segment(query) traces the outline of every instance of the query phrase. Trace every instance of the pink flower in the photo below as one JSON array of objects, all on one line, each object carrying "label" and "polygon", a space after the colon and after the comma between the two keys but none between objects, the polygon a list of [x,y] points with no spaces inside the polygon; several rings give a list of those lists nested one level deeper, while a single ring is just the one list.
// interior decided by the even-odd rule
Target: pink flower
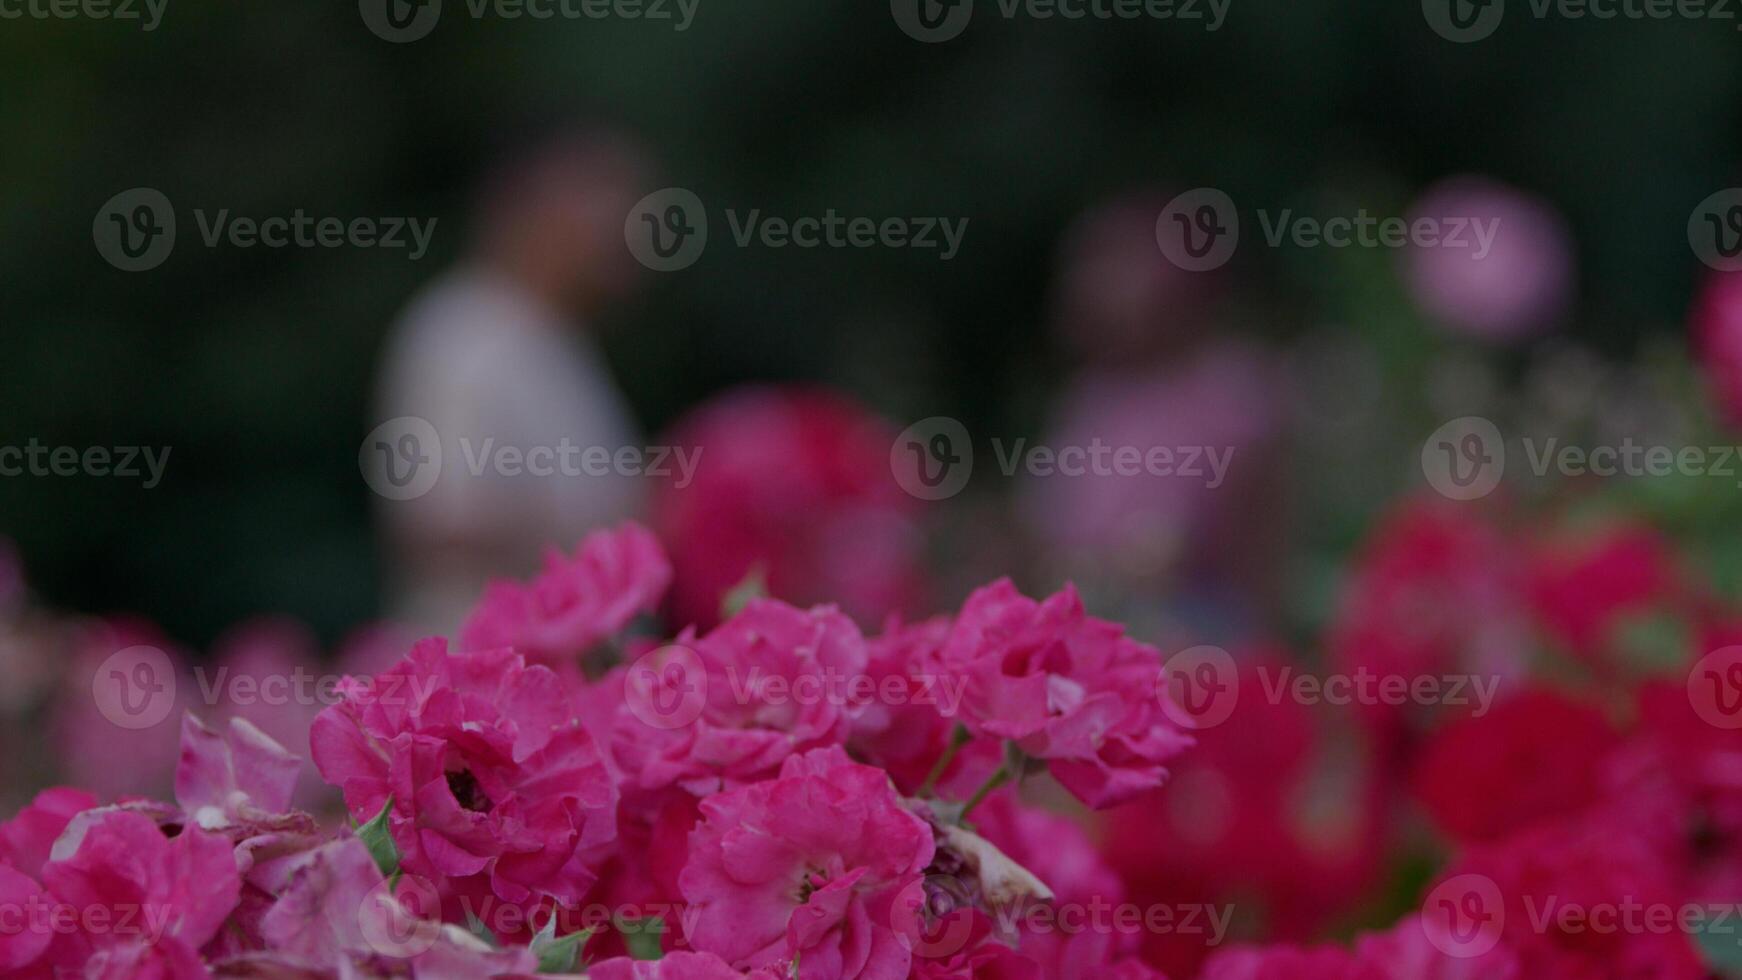
[{"label": "pink flower", "polygon": [[1486,715],[1460,718],[1436,732],[1422,753],[1413,777],[1415,792],[1442,831],[1460,843],[1493,840],[1536,823],[1578,813],[1600,799],[1603,768],[1620,739],[1601,711],[1548,689],[1521,692],[1496,704]]},{"label": "pink flower", "polygon": [[489,585],[482,600],[462,628],[463,644],[472,649],[511,647],[533,661],[570,662],[623,629],[636,615],[654,611],[671,581],[672,569],[656,538],[639,524],[625,523],[614,528],[595,531],[583,538],[572,560],[553,548],[546,552],[544,571],[530,582],[496,581]]},{"label": "pink flower", "polygon": [[43,869],[44,884],[59,902],[82,913],[86,922],[96,922],[97,909],[105,912],[106,927],[80,929],[89,954],[83,960],[86,977],[189,978],[207,975],[197,952],[216,935],[239,901],[240,878],[230,844],[221,837],[190,826],[169,840],[148,816],[115,810],[82,827],[72,827],[55,845],[53,858]]},{"label": "pink flower", "polygon": [[[1563,311],[1573,290],[1574,266],[1571,237],[1560,214],[1545,200],[1489,178],[1462,175],[1433,184],[1411,208],[1411,221],[1435,220],[1444,231],[1441,242],[1431,245],[1417,244],[1405,253],[1407,278],[1418,305],[1453,332],[1493,342],[1510,342],[1545,328]],[[1454,238],[1455,221],[1463,225],[1464,233]],[[1484,249],[1480,236],[1492,236]]]},{"label": "pink flower", "polygon": [[0,861],[31,876],[39,876],[43,865],[48,861],[54,843],[74,816],[97,806],[96,798],[82,790],[65,787],[55,787],[43,791],[13,819],[0,825]]},{"label": "pink flower", "polygon": [[219,964],[223,975],[268,976],[404,976],[419,980],[445,980],[457,977],[525,976],[536,969],[536,957],[524,946],[495,950],[462,929],[426,917],[438,903],[434,888],[419,878],[402,878],[396,889],[387,883],[361,840],[347,835],[302,855],[288,867],[278,897],[260,920],[269,951],[236,957]]},{"label": "pink flower", "polygon": [[[63,777],[68,782],[108,798],[132,795],[162,795],[170,783],[178,752],[178,720],[200,689],[188,669],[186,654],[172,646],[155,626],[142,620],[117,619],[81,623],[76,631],[75,650],[51,725]],[[150,647],[162,653],[145,666],[131,659],[119,671],[111,658],[134,647]]]},{"label": "pink flower", "polygon": [[1162,663],[1158,650],[1125,637],[1119,625],[1086,616],[1076,591],[1071,586],[1039,603],[1020,594],[1007,579],[974,591],[960,612],[937,657],[942,675],[966,682],[959,718],[976,735],[1013,741],[1028,755],[1048,760],[1051,773],[1073,794],[1094,808],[1115,806],[1161,785],[1167,774],[1162,764],[1192,743],[1165,718],[1156,685]]},{"label": "pink flower", "polygon": [[553,672],[505,649],[452,655],[442,639],[417,643],[404,662],[372,680],[348,678],[339,687],[344,700],[319,715],[310,736],[314,759],[325,780],[341,787],[353,818],[366,822],[392,798],[391,831],[408,871],[438,879],[480,876],[503,902],[530,903],[545,895],[576,903],[595,879],[584,853],[614,837],[615,789],[594,742],[570,709],[570,695]]},{"label": "pink flower", "polygon": [[[1298,942],[1318,935],[1328,924],[1350,914],[1379,874],[1387,837],[1384,817],[1389,806],[1370,746],[1348,727],[1345,708],[1316,709],[1287,696],[1273,701],[1263,694],[1292,660],[1282,651],[1238,651],[1237,699],[1226,721],[1193,734],[1198,744],[1178,761],[1166,790],[1108,814],[1103,851],[1123,878],[1133,901],[1142,907],[1196,905],[1215,909],[1232,907],[1240,922],[1263,921],[1270,940]],[[1213,948],[1206,932],[1175,931],[1144,935],[1145,957],[1175,976],[1192,976]]]},{"label": "pink flower", "polygon": [[1286,945],[1267,947],[1236,947],[1211,956],[1200,976],[1200,980],[1388,980],[1373,969],[1362,969],[1349,952],[1337,947],[1323,946],[1307,948]]},{"label": "pink flower", "polygon": [[1667,606],[1674,610],[1684,591],[1669,544],[1654,530],[1642,525],[1616,524],[1593,534],[1580,529],[1551,536],[1537,544],[1530,555],[1529,597],[1534,611],[1551,636],[1570,653],[1601,667],[1627,617],[1651,614]]},{"label": "pink flower", "polygon": [[873,691],[854,720],[850,746],[854,753],[888,770],[899,788],[914,792],[950,743],[952,724],[940,711],[953,705],[952,699],[957,690],[945,689],[935,671],[936,653],[949,633],[949,619],[940,617],[905,626],[892,615],[880,636],[867,640],[867,689]]},{"label": "pink flower", "polygon": [[[1617,976],[1651,977],[1655,980],[1699,980],[1707,975],[1690,934],[1675,928],[1651,928],[1646,917],[1678,912],[1686,899],[1655,843],[1624,825],[1594,815],[1587,819],[1564,820],[1517,834],[1501,842],[1471,849],[1447,870],[1446,877],[1470,874],[1486,876],[1495,885],[1503,906],[1501,941],[1517,953],[1521,976],[1557,980],[1593,980]],[[1633,923],[1620,917],[1633,908]]]},{"label": "pink flower", "polygon": [[[316,686],[324,672],[316,639],[305,625],[289,617],[258,617],[228,631],[215,643],[215,666],[205,671],[219,700],[216,706],[224,718],[244,718],[280,745],[303,749],[312,722],[321,709],[320,695],[327,693]],[[311,765],[299,759],[296,796],[306,807],[318,799],[323,787]]]},{"label": "pink flower", "polygon": [[919,501],[905,493],[891,475],[890,453],[896,430],[845,396],[824,389],[757,387],[729,391],[683,418],[665,441],[701,453],[694,478],[686,487],[667,482],[653,503],[654,525],[669,550],[674,564],[673,609],[678,622],[705,628],[719,621],[723,596],[754,572],[763,573],[770,595],[802,605],[833,601],[862,622],[876,622],[892,611],[912,611],[922,595],[921,540],[915,518]]},{"label": "pink flower", "polygon": [[1742,426],[1742,273],[1720,272],[1712,275],[1702,287],[1689,314],[1693,348],[1699,359],[1705,381],[1722,419],[1733,427]]},{"label": "pink flower", "polygon": [[773,970],[758,970],[748,974],[732,968],[715,954],[683,951],[668,952],[661,960],[639,961],[624,957],[618,957],[598,963],[590,967],[587,973],[588,980],[746,980],[782,980],[782,975]]},{"label": "pink flower", "polygon": [[[1524,576],[1515,546],[1479,512],[1430,497],[1406,500],[1376,524],[1361,547],[1327,640],[1336,668],[1350,674],[1364,670],[1380,677],[1398,676],[1412,682],[1418,677],[1465,673],[1509,679],[1524,673],[1529,650],[1528,619],[1523,599]],[[1362,719],[1388,728],[1406,719],[1400,706],[1377,705],[1360,712]]]},{"label": "pink flower", "polygon": [[703,822],[691,834],[691,857],[679,880],[695,915],[688,940],[698,950],[713,952],[737,967],[777,966],[798,960],[801,980],[841,980],[904,977],[909,969],[917,909],[915,885],[935,852],[931,828],[903,807],[883,771],[851,762],[839,746],[788,758],[777,779],[721,793],[702,801]]},{"label": "pink flower", "polygon": [[1478,955],[1453,956],[1435,946],[1424,927],[1420,915],[1405,916],[1391,931],[1361,936],[1355,946],[1356,958],[1363,967],[1377,970],[1377,976],[1390,980],[1515,980],[1521,976],[1516,954],[1503,944]]},{"label": "pink flower", "polygon": [[[846,741],[854,709],[851,682],[865,673],[866,653],[863,637],[852,621],[829,606],[804,611],[775,600],[758,600],[699,640],[685,633],[671,646],[631,665],[623,680],[628,704],[619,710],[613,745],[616,761],[638,788],[649,791],[677,785],[697,795],[770,777],[791,754]],[[675,706],[669,716],[657,709],[666,702]]]}]

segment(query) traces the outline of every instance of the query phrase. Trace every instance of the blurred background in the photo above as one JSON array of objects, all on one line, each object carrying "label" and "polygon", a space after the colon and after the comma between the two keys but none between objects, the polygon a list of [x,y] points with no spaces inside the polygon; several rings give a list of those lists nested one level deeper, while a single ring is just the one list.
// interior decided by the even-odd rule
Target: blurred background
[{"label": "blurred background", "polygon": [[[1577,288],[1534,345],[1573,342],[1621,360],[1680,336],[1699,270],[1684,234],[1689,209],[1736,178],[1742,67],[1730,26],[1706,21],[1560,22],[1516,15],[1482,43],[1460,46],[1434,34],[1414,4],[1359,9],[1319,2],[1232,7],[1219,31],[1184,21],[1058,21],[983,15],[947,44],[916,43],[880,4],[743,2],[698,8],[687,31],[649,20],[474,19],[459,7],[417,43],[385,43],[348,3],[258,11],[201,0],[172,0],[153,32],[119,21],[11,21],[0,40],[0,260],[10,272],[0,298],[3,427],[19,443],[173,446],[161,487],[104,479],[0,480],[0,511],[42,595],[68,609],[139,611],[195,645],[262,609],[292,612],[330,640],[380,608],[380,576],[356,457],[386,332],[405,303],[465,251],[471,199],[503,136],[528,119],[572,117],[622,129],[647,146],[658,182],[689,188],[715,208],[715,245],[694,268],[656,277],[601,312],[600,343],[641,428],[655,434],[708,396],[745,381],[825,381],[894,421],[949,414],[979,433],[1037,437],[1081,356],[1053,327],[1061,240],[1085,211],[1132,190],[1220,187],[1245,209],[1404,214],[1425,188],[1450,174],[1481,173],[1537,195],[1569,228]],[[1418,364],[1435,340],[1401,284],[1396,250],[1248,247],[1227,268],[1210,317],[1216,334],[1286,347],[1356,337],[1385,364]],[[726,248],[725,206],[777,214],[936,215],[971,219],[961,252],[949,263],[913,249]],[[200,248],[191,209],[247,215],[414,215],[439,221],[425,258],[379,248]],[[143,275],[117,272],[91,246],[92,217],[110,196],[137,185],[158,188],[181,210],[182,244],[164,265]],[[1350,409],[1380,425],[1400,413],[1391,391]]]}]

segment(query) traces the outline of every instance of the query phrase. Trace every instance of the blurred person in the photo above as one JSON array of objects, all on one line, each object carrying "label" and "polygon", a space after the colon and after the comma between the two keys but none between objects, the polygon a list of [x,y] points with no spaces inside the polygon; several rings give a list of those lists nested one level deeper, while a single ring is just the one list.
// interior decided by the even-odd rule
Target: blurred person
[{"label": "blurred person", "polygon": [[[1055,300],[1055,331],[1082,361],[1059,396],[1039,444],[1056,452],[1068,448],[1136,449],[1145,457],[1144,472],[1135,476],[1095,469],[1080,475],[1032,476],[1023,492],[1022,509],[1057,571],[1114,600],[1136,603],[1122,614],[1134,619],[1160,595],[1179,596],[1178,614],[1201,635],[1225,638],[1272,604],[1280,552],[1276,453],[1282,408],[1276,368],[1258,345],[1214,336],[1211,311],[1220,283],[1216,275],[1182,270],[1167,260],[1156,243],[1156,223],[1168,196],[1139,191],[1087,213],[1065,237]],[[1149,472],[1148,453],[1164,448],[1171,452],[1171,476]]]},{"label": "blurred person", "polygon": [[[587,448],[639,446],[637,427],[592,333],[595,316],[634,285],[637,269],[623,241],[623,221],[641,192],[644,170],[638,150],[618,136],[565,131],[507,154],[482,187],[470,249],[460,263],[414,299],[390,333],[380,374],[376,421],[415,416],[433,426],[444,455],[434,487],[413,499],[379,502],[387,558],[390,617],[428,632],[452,633],[491,577],[529,572],[545,544],[577,542],[587,530],[637,514],[642,491],[628,474],[590,475],[575,462]],[[498,451],[525,453],[535,448],[567,454],[544,475],[490,465]]]}]

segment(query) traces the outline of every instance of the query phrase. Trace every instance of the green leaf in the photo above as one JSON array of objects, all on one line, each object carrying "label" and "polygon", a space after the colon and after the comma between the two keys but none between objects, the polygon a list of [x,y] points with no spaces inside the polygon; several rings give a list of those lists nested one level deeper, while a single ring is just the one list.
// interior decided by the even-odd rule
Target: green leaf
[{"label": "green leaf", "polygon": [[1733,929],[1725,927],[1714,927],[1700,930],[1695,934],[1706,961],[1716,976],[1728,978],[1742,978],[1742,945]]},{"label": "green leaf", "polygon": [[574,972],[577,966],[581,949],[592,935],[592,930],[585,930],[557,938],[555,932],[557,915],[552,914],[532,940],[530,948],[538,960],[537,972],[548,974],[565,974]]},{"label": "green leaf", "polygon": [[740,612],[753,600],[768,596],[766,577],[766,570],[760,562],[751,567],[743,579],[723,596],[721,604],[722,619],[728,619]]},{"label": "green leaf", "polygon": [[389,797],[380,812],[366,823],[357,828],[356,834],[364,843],[383,875],[389,878],[395,877],[399,869],[400,856],[388,830],[388,818],[393,806],[393,798]]},{"label": "green leaf", "polygon": [[631,920],[620,916],[616,920],[616,925],[632,958],[638,960],[658,960],[663,958],[662,936],[664,929],[663,918],[656,916]]}]

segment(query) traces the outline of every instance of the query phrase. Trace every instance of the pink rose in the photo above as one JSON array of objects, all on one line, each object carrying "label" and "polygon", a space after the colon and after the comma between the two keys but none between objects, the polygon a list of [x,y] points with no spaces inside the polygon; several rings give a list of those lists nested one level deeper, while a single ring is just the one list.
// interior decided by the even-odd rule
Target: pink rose
[{"label": "pink rose", "polygon": [[678,951],[666,954],[661,960],[641,961],[619,956],[590,966],[587,974],[588,980],[746,980],[782,980],[782,975],[772,970],[758,970],[748,974],[732,968],[715,954]]},{"label": "pink rose", "polygon": [[639,524],[627,523],[587,534],[571,559],[555,549],[546,551],[544,571],[530,582],[493,581],[460,632],[465,646],[472,649],[511,647],[533,661],[570,662],[623,629],[636,615],[653,612],[670,584],[672,569],[656,538]]},{"label": "pink rose", "polygon": [[935,853],[930,826],[904,808],[881,770],[852,763],[838,745],[790,757],[776,779],[721,793],[701,801],[703,821],[690,835],[691,856],[679,882],[695,916],[687,939],[696,949],[716,953],[736,967],[778,966],[798,960],[801,980],[905,977],[912,958],[910,948],[917,926],[916,884]]},{"label": "pink rose", "polygon": [[890,452],[897,430],[852,400],[826,389],[795,387],[748,387],[728,392],[683,417],[664,441],[700,454],[693,480],[686,485],[664,480],[653,503],[654,525],[670,552],[674,566],[673,609],[677,622],[706,628],[720,621],[724,595],[754,572],[762,574],[770,595],[801,605],[834,602],[862,622],[877,622],[890,612],[911,612],[923,594],[922,538],[915,518],[920,502],[903,491],[890,472]]},{"label": "pink rose", "polygon": [[977,735],[1013,741],[1029,756],[1047,760],[1053,776],[1079,799],[1096,808],[1115,806],[1161,785],[1167,774],[1162,764],[1193,743],[1165,717],[1156,686],[1162,662],[1158,650],[1125,637],[1119,625],[1087,616],[1072,586],[1040,602],[1025,597],[1006,579],[974,591],[963,607],[937,656],[942,674],[966,683],[958,718]]},{"label": "pink rose", "polygon": [[676,785],[698,795],[771,777],[791,754],[846,741],[853,712],[851,681],[865,673],[866,653],[863,637],[852,621],[829,606],[804,611],[775,600],[758,600],[698,640],[685,633],[675,644],[635,661],[623,677],[626,705],[619,709],[613,744],[616,761],[638,788],[649,791]]},{"label": "pink rose", "polygon": [[241,882],[231,845],[222,837],[190,826],[170,840],[148,816],[113,810],[82,826],[71,827],[54,846],[53,858],[43,869],[44,884],[60,903],[80,912],[87,923],[104,914],[105,927],[79,930],[89,953],[82,960],[86,976],[188,979],[207,975],[197,951],[211,941],[238,903]]},{"label": "pink rose", "polygon": [[372,680],[348,678],[339,685],[343,701],[320,714],[310,735],[314,759],[324,779],[341,787],[353,818],[366,822],[392,798],[389,826],[407,871],[437,879],[478,877],[503,901],[528,904],[547,894],[565,903],[576,903],[595,879],[584,852],[613,838],[616,791],[593,740],[571,711],[570,693],[548,667],[528,666],[519,654],[504,649],[452,655],[441,638],[417,643],[405,661]]},{"label": "pink rose", "polygon": [[96,798],[82,790],[66,787],[56,787],[42,791],[15,818],[0,825],[0,861],[30,876],[40,876],[42,867],[48,860],[54,843],[74,816],[97,806]]}]

